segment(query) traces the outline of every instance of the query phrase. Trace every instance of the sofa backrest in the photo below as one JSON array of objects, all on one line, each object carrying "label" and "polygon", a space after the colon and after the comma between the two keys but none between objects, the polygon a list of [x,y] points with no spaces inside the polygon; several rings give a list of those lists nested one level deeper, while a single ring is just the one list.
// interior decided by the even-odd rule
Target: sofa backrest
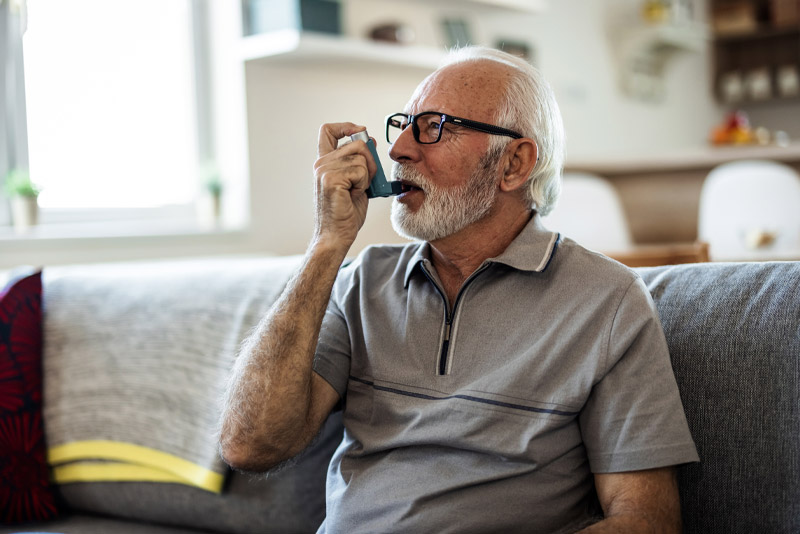
[{"label": "sofa backrest", "polygon": [[680,467],[679,475],[684,527],[687,533],[800,533],[800,262],[737,264],[714,263],[637,269],[651,291],[662,321],[688,421],[702,462]]}]

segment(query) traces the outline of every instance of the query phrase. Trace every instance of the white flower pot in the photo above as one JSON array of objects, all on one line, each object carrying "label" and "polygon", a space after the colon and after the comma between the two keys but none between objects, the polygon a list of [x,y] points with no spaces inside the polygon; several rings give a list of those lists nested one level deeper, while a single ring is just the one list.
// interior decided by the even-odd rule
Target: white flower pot
[{"label": "white flower pot", "polygon": [[208,229],[218,228],[221,223],[222,200],[221,195],[213,194],[204,194],[198,199],[197,208],[198,221],[201,227]]},{"label": "white flower pot", "polygon": [[38,205],[36,197],[22,196],[15,196],[11,198],[12,220],[15,231],[22,233],[26,232],[38,223]]}]

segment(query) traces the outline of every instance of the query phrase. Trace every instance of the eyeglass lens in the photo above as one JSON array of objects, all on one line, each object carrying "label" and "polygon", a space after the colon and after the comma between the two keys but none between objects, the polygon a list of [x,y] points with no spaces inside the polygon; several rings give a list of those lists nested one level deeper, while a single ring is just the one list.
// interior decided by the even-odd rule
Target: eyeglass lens
[{"label": "eyeglass lens", "polygon": [[387,120],[387,140],[391,145],[395,142],[402,132],[407,126],[408,118],[403,115],[394,115]]},{"label": "eyeglass lens", "polygon": [[[426,144],[434,143],[438,141],[441,134],[442,116],[437,113],[423,113],[414,117],[412,127],[415,138],[418,142]],[[390,143],[394,143],[407,125],[407,117],[399,115],[390,119],[387,123],[387,136]]]}]

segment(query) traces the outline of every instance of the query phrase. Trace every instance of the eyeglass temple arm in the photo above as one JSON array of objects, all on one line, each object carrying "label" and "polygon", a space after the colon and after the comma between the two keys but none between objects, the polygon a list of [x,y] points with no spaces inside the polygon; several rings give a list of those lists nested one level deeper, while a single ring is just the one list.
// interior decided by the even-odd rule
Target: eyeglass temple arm
[{"label": "eyeglass temple arm", "polygon": [[460,125],[479,131],[486,133],[510,136],[516,139],[522,138],[523,136],[511,130],[488,124],[461,118],[449,117],[454,124]]}]

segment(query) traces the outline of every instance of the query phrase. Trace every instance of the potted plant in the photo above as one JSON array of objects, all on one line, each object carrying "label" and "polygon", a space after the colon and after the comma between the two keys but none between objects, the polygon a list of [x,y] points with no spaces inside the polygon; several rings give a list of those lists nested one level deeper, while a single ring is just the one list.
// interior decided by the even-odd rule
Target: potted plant
[{"label": "potted plant", "polygon": [[5,186],[5,191],[11,202],[12,214],[13,223],[15,230],[22,232],[26,231],[38,223],[38,197],[41,190],[35,183],[31,181],[28,171],[20,169],[14,169],[6,175]]},{"label": "potted plant", "polygon": [[221,212],[223,185],[218,168],[212,164],[205,164],[201,170],[202,192],[199,206],[199,212],[202,223],[209,224],[214,227],[218,226],[221,218]]}]

